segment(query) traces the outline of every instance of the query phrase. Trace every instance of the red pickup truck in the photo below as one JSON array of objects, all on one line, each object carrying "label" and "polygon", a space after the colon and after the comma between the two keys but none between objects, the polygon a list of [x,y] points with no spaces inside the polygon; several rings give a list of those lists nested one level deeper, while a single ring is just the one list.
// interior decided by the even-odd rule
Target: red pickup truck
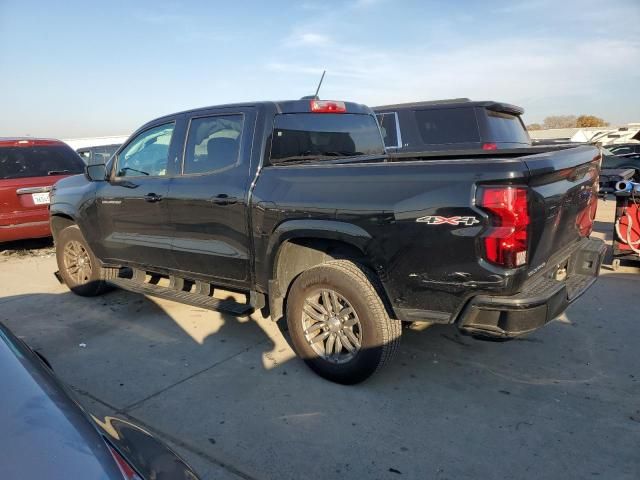
[{"label": "red pickup truck", "polygon": [[51,235],[49,224],[49,193],[54,183],[63,177],[82,173],[84,169],[84,161],[66,144],[58,140],[23,138],[0,138],[0,243],[24,239],[46,237]]}]

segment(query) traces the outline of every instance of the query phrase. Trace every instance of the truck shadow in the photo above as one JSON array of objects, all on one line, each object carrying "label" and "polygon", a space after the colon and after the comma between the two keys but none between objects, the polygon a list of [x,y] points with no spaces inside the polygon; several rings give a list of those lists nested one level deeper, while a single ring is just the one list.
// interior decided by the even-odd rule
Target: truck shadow
[{"label": "truck shadow", "polygon": [[[315,377],[293,353],[283,321],[276,323],[256,312],[250,317],[238,317],[117,290],[99,297],[83,298],[69,292],[29,294],[0,298],[0,319],[35,349],[43,353],[65,380],[119,408],[126,409],[184,380],[225,364],[244,371],[283,374],[282,368],[293,359],[286,370],[297,372],[304,383],[329,383]],[[354,388],[387,388],[401,381],[430,381],[438,377],[443,365],[456,369],[474,368],[483,369],[499,377],[519,369],[519,360],[534,355],[526,361],[527,379],[556,352],[560,363],[567,354],[566,344],[572,345],[568,350],[578,349],[585,339],[575,338],[585,323],[600,328],[594,318],[602,308],[622,308],[609,297],[598,293],[604,283],[620,283],[620,289],[615,293],[622,298],[632,283],[625,279],[638,280],[638,274],[609,274],[594,286],[592,291],[568,310],[565,316],[533,334],[504,343],[485,342],[463,335],[452,325],[434,325],[422,332],[405,328],[398,358],[362,386]],[[573,371],[573,378],[592,379],[592,373],[577,376]],[[584,305],[590,305],[592,310],[584,311]]]},{"label": "truck shadow", "polygon": [[284,351],[287,347],[276,326],[267,319],[234,316],[151,298],[116,289],[99,297],[87,298],[77,296],[70,292],[26,294],[0,298],[0,320],[34,349],[46,356],[57,373],[76,389],[87,392],[119,410],[126,409],[184,380],[241,355],[248,368],[269,371],[293,358]]},{"label": "truck shadow", "polygon": [[[48,357],[59,376],[80,391],[176,441],[195,457],[231,465],[259,479],[265,450],[275,459],[268,473],[271,478],[292,478],[286,473],[305,471],[308,478],[343,478],[348,466],[366,477],[386,478],[390,468],[413,478],[423,478],[436,461],[459,465],[461,451],[474,451],[476,455],[465,460],[469,469],[483,467],[477,458],[489,458],[500,447],[513,442],[530,442],[543,453],[548,438],[554,437],[553,455],[574,455],[576,442],[590,446],[594,442],[592,420],[598,424],[604,443],[597,445],[611,463],[622,451],[631,458],[633,446],[624,440],[638,424],[626,419],[638,409],[630,390],[637,387],[638,356],[629,338],[640,336],[640,325],[628,304],[640,287],[640,276],[625,273],[605,275],[559,319],[527,337],[504,343],[483,342],[462,335],[452,326],[434,326],[422,331],[405,329],[397,358],[368,381],[351,387],[332,384],[314,375],[299,359],[294,359],[275,323],[260,317],[238,318],[119,291],[96,298],[82,298],[69,293],[23,295],[0,298],[0,320]],[[344,473],[327,476],[325,461]],[[345,454],[344,445],[357,445],[359,455]]]}]

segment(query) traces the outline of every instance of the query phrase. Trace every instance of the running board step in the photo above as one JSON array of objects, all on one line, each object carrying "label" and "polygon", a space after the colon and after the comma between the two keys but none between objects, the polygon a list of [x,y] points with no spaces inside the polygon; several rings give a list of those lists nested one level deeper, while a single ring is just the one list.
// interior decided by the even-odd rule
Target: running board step
[{"label": "running board step", "polygon": [[202,307],[207,309],[229,313],[238,316],[248,314],[254,310],[254,306],[247,304],[243,304],[230,300],[222,300],[200,294],[177,290],[152,284],[124,278],[108,278],[108,283],[120,288],[137,293],[154,296],[194,306]]}]

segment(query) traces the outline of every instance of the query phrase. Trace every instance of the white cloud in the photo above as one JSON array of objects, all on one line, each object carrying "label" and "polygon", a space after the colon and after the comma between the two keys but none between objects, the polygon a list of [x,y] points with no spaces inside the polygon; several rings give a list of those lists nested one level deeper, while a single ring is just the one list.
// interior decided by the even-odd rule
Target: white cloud
[{"label": "white cloud", "polygon": [[319,75],[325,67],[328,73],[322,90],[339,98],[351,99],[372,105],[409,101],[459,97],[505,101],[522,105],[536,115],[537,111],[548,111],[551,115],[553,108],[574,108],[569,113],[587,113],[590,104],[601,96],[612,74],[620,64],[620,59],[640,58],[640,44],[620,41],[587,41],[577,45],[570,42],[555,42],[529,38],[515,41],[508,39],[497,41],[480,42],[469,46],[433,52],[417,49],[403,53],[355,46],[336,45],[316,51],[307,62],[289,61],[286,57],[266,66],[271,70],[288,74]]},{"label": "white cloud", "polygon": [[317,33],[308,32],[297,35],[294,40],[297,40],[300,44],[304,45],[315,46],[324,46],[328,45],[332,43],[331,38],[327,35],[319,34]]},{"label": "white cloud", "polygon": [[[345,11],[354,7],[353,3],[324,17],[316,17],[306,26],[298,25],[286,44],[289,48],[275,52],[276,60],[265,65],[268,70],[290,76],[317,76],[326,68],[327,76],[322,88],[326,97],[350,99],[373,105],[409,101],[459,97],[505,101],[522,105],[528,112],[527,121],[541,120],[544,116],[559,113],[592,113],[607,117],[607,112],[611,112],[610,121],[616,122],[615,114],[630,121],[640,110],[640,97],[634,94],[631,85],[640,81],[640,65],[629,60],[640,58],[640,42],[615,29],[596,30],[599,25],[590,9],[573,11],[569,16],[575,22],[567,24],[567,28],[547,25],[510,34],[503,31],[465,30],[449,22],[451,17],[435,18],[422,25],[423,34],[405,47],[399,49],[397,43],[385,41],[386,36],[354,36],[348,26]],[[621,4],[597,10],[601,18],[608,18],[624,9]],[[537,0],[533,10],[536,16],[546,14],[537,10],[549,0]],[[626,22],[637,15],[640,9],[626,9]],[[324,25],[331,25],[331,30],[314,33]],[[594,28],[578,27],[585,21]],[[516,5],[514,9],[528,8],[526,4]]]},{"label": "white cloud", "polygon": [[358,8],[360,8],[369,7],[380,3],[385,0],[357,0],[353,3],[353,7]]}]

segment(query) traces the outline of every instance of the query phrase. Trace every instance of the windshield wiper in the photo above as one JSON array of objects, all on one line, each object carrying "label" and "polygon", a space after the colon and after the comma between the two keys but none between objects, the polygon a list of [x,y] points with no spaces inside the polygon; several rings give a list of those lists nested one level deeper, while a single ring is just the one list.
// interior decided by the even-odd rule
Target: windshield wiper
[{"label": "windshield wiper", "polygon": [[324,152],[324,155],[329,156],[342,156],[347,157],[361,155],[365,155],[361,152],[355,151],[331,151],[327,152]]},{"label": "windshield wiper", "polygon": [[56,175],[62,175],[72,173],[70,170],[52,170],[47,172],[47,175],[51,176]]},{"label": "windshield wiper", "polygon": [[124,172],[129,171],[140,173],[144,175],[149,175],[149,173],[144,171],[139,170],[129,167],[124,167],[120,169],[120,172]]}]

